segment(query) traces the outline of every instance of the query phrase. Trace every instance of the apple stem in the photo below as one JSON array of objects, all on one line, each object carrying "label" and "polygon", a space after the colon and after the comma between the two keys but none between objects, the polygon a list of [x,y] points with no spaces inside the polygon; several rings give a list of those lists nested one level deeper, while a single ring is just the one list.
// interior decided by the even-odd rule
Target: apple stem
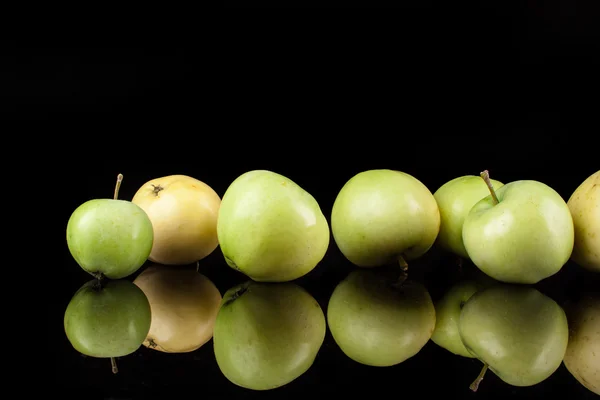
[{"label": "apple stem", "polygon": [[402,255],[399,255],[398,258],[398,262],[403,272],[407,272],[408,268],[408,264]]},{"label": "apple stem", "polygon": [[118,372],[118,368],[116,363],[116,359],[113,357],[110,358],[111,362],[112,372],[113,374],[117,374]]},{"label": "apple stem", "polygon": [[196,272],[199,272],[200,265],[198,260],[196,263]]},{"label": "apple stem", "polygon": [[482,381],[488,368],[488,364],[484,364],[484,365],[479,374],[477,378],[473,381],[469,387],[473,392],[477,392],[479,385]]},{"label": "apple stem", "polygon": [[117,181],[115,186],[114,195],[114,200],[117,200],[121,184],[123,179],[123,176],[120,172],[117,177]]},{"label": "apple stem", "polygon": [[103,287],[104,279],[105,277],[103,273],[101,272],[96,272],[92,274],[95,278],[94,286],[93,286],[95,290],[100,291]]},{"label": "apple stem", "polygon": [[408,277],[408,264],[402,255],[399,255],[397,259],[398,262],[401,269],[401,271],[395,286],[398,287],[402,286],[407,279]]},{"label": "apple stem", "polygon": [[488,170],[484,170],[484,171],[480,173],[480,177],[483,179],[487,186],[490,192],[493,199],[495,205],[499,203],[499,201],[496,194],[490,179],[489,172]]}]

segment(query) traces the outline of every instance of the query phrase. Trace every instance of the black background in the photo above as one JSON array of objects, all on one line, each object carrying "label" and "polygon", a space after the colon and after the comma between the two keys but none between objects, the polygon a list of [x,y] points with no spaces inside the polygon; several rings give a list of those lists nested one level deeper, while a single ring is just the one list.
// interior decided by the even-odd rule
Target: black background
[{"label": "black background", "polygon": [[[89,198],[111,197],[117,173],[125,174],[120,197],[128,200],[146,180],[175,173],[191,175],[209,184],[222,196],[228,186],[240,173],[264,167],[290,177],[316,197],[328,219],[337,192],[354,173],[373,168],[393,168],[413,174],[433,191],[451,178],[488,169],[493,177],[504,182],[534,178],[552,186],[567,200],[574,189],[600,166],[590,135],[597,135],[597,92],[591,79],[599,69],[598,44],[592,25],[594,11],[583,2],[526,3],[512,8],[486,7],[477,18],[450,19],[433,12],[407,25],[412,16],[395,14],[365,20],[322,17],[311,25],[293,21],[278,22],[254,15],[251,23],[241,14],[231,17],[228,34],[209,44],[170,41],[114,46],[101,42],[59,46],[48,43],[9,43],[5,55],[9,100],[3,109],[3,121],[26,132],[31,147],[42,155],[24,155],[39,164],[39,179],[52,185],[56,207],[50,218],[52,244],[58,251],[60,277],[53,281],[49,303],[47,331],[52,338],[49,380],[63,397],[75,392],[88,398],[196,397],[326,395],[456,396],[460,398],[540,398],[558,394],[581,399],[593,397],[562,367],[545,382],[530,388],[510,388],[489,372],[476,395],[467,388],[482,366],[476,361],[453,356],[430,342],[417,356],[393,368],[368,368],[347,360],[329,336],[311,370],[285,388],[261,394],[237,388],[223,377],[215,364],[211,342],[189,355],[168,355],[141,348],[133,355],[119,359],[120,373],[112,376],[109,361],[82,357],[67,343],[61,319],[70,297],[90,277],[75,264],[67,250],[64,233],[70,212]],[[314,295],[324,308],[335,285],[352,269],[332,241],[326,259],[299,283]],[[587,288],[598,287],[599,278],[570,263],[558,274],[537,286],[561,303]],[[424,280],[435,299],[456,279],[452,259],[433,251],[414,265],[415,277]],[[223,291],[246,278],[226,266],[219,249],[201,262],[201,270]]]}]

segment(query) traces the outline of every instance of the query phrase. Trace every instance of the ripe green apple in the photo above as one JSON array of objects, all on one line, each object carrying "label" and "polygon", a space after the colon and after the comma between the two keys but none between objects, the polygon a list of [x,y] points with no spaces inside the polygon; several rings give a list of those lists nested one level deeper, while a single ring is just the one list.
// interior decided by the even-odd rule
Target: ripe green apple
[{"label": "ripe green apple", "polygon": [[288,178],[274,172],[263,170],[255,170],[243,174],[231,183],[224,195],[219,210],[217,225],[217,234],[222,252],[228,265],[256,281],[269,282],[280,282],[291,281],[303,276],[315,268],[325,255],[329,245],[330,233],[327,221],[314,197]]},{"label": "ripe green apple", "polygon": [[334,239],[341,252],[350,262],[360,267],[377,267],[401,258],[407,261],[420,257],[430,249],[438,234],[440,223],[440,216],[437,204],[432,194],[424,184],[414,177],[406,173],[387,169],[380,169],[361,172],[349,179],[339,192],[332,207],[331,226]]},{"label": "ripe green apple", "polygon": [[[455,178],[445,183],[433,194],[437,202],[441,218],[439,234],[435,243],[443,249],[466,259],[469,257],[463,244],[462,233],[463,224],[466,217],[471,208],[480,200],[490,195],[489,189],[484,181],[478,176],[468,175]],[[505,184],[496,180],[490,180],[496,190]]]},{"label": "ripe green apple", "polygon": [[513,284],[500,283],[480,291],[471,296],[462,309],[458,325],[460,337],[465,347],[478,359],[484,363],[484,370],[470,388],[476,391],[486,369],[490,369],[503,381],[509,385],[522,387],[535,385],[547,379],[560,367],[567,348],[569,329],[565,312],[554,300],[532,287]]},{"label": "ripe green apple", "polygon": [[224,376],[235,385],[252,390],[270,390],[286,385],[304,374],[312,365],[324,341],[326,330],[325,316],[319,304],[306,290],[293,283],[262,283],[249,281],[230,289],[225,293],[215,322],[213,334],[213,343],[217,364]]},{"label": "ripe green apple", "polygon": [[575,239],[572,260],[579,265],[591,271],[600,272],[600,171],[597,171],[582,182],[572,194],[567,203],[571,212],[573,219],[575,231]]},{"label": "ripe green apple", "polygon": [[477,292],[491,285],[491,282],[496,282],[490,279],[489,281],[470,279],[461,281],[451,287],[439,300],[434,303],[436,312],[436,322],[435,329],[432,335],[431,340],[439,346],[449,351],[454,354],[469,358],[476,357],[466,349],[460,337],[458,329],[458,324],[461,312],[468,299]]},{"label": "ripe green apple", "polygon": [[128,355],[136,351],[143,343],[149,331],[151,323],[151,311],[149,302],[143,291],[130,281],[126,280],[109,280],[105,281],[94,279],[84,284],[74,295],[67,306],[64,316],[64,327],[67,338],[75,350],[85,355],[100,358],[110,358],[113,363],[113,372],[117,373],[114,358]]},{"label": "ripe green apple", "polygon": [[151,251],[153,243],[153,226],[145,211],[132,202],[118,199],[118,192],[123,176],[119,174],[115,191],[114,199],[92,199],[80,205],[71,215],[68,221],[66,232],[67,242],[70,253],[82,269],[95,276],[101,274],[112,279],[119,279],[129,276],[138,270],[147,259]]},{"label": "ripe green apple", "polygon": [[435,326],[436,315],[432,300],[426,288],[415,281],[406,281],[398,287],[385,277],[373,270],[360,269],[352,272],[336,286],[329,300],[327,311],[327,319],[329,328],[335,341],[344,354],[356,362],[370,366],[394,366],[416,355],[430,339]]},{"label": "ripe green apple", "polygon": [[[496,280],[508,283],[534,284],[557,273],[570,258],[574,243],[574,231],[573,220],[566,202],[555,190],[541,182],[530,180],[521,180],[508,183],[496,190],[491,189],[493,194],[482,199],[474,205],[465,219],[463,227],[463,237],[464,245],[472,262],[485,273]],[[481,175],[489,181],[487,170]]]},{"label": "ripe green apple", "polygon": [[592,294],[587,294],[577,301],[568,305],[566,309],[570,332],[569,342],[563,362],[567,369],[574,377],[579,382],[585,387],[594,393],[600,396],[600,296],[596,293]]}]

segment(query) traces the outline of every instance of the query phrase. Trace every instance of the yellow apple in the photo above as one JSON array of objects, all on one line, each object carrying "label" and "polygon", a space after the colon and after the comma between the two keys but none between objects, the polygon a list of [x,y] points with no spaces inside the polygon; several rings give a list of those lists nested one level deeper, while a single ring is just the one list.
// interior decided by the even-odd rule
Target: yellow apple
[{"label": "yellow apple", "polygon": [[567,203],[571,212],[573,219],[575,231],[575,240],[574,247],[571,258],[579,265],[592,271],[600,272],[600,171],[597,171],[581,183],[572,194]]},{"label": "yellow apple", "polygon": [[204,258],[214,251],[219,244],[216,230],[218,214],[221,202],[219,195],[207,184],[192,177],[184,175],[170,175],[148,181],[134,195],[132,202],[144,210],[152,222],[154,233],[154,243],[148,259],[156,263],[170,265],[178,265],[191,264]]}]

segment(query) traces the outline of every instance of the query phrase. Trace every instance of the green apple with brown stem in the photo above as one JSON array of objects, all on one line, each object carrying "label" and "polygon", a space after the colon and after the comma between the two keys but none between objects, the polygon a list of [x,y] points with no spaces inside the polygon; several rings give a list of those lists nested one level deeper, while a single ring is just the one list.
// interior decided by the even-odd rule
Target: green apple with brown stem
[{"label": "green apple with brown stem", "polygon": [[530,286],[501,283],[477,292],[468,299],[461,312],[458,327],[460,336],[465,348],[484,364],[481,373],[469,388],[475,392],[488,369],[509,385],[521,387],[532,386],[542,382],[548,378],[560,367],[567,348],[569,329],[565,312],[554,300]]},{"label": "green apple with brown stem", "polygon": [[407,269],[407,261],[421,257],[432,247],[439,232],[440,216],[437,203],[432,193],[423,183],[413,176],[404,172],[387,169],[377,169],[360,172],[347,181],[337,195],[332,208],[331,223],[333,237],[342,254],[352,263],[360,267],[369,268],[381,266],[398,260],[403,269]]},{"label": "green apple with brown stem", "polygon": [[92,199],[80,205],[71,215],[67,224],[66,235],[68,248],[72,256],[81,268],[92,275],[98,277],[105,276],[112,279],[121,279],[134,273],[145,263],[151,251],[153,244],[153,226],[145,211],[132,202],[118,199],[118,195],[123,176],[119,173],[113,199]]},{"label": "green apple with brown stem", "polygon": [[567,203],[571,212],[573,219],[575,231],[575,241],[572,256],[572,260],[579,265],[591,271],[600,272],[600,171],[597,171],[584,180],[576,189],[572,194]]},{"label": "green apple with brown stem", "polygon": [[330,298],[327,309],[327,319],[329,328],[335,341],[344,354],[356,362],[369,366],[385,367],[400,364],[420,352],[430,339],[435,326],[436,317],[434,305],[426,287],[415,281],[403,280],[400,285],[372,269],[359,269],[352,272],[336,286]]},{"label": "green apple with brown stem", "polygon": [[574,242],[574,227],[572,217],[566,202],[555,190],[542,182],[531,180],[522,180],[510,182],[495,190],[490,180],[488,171],[484,171],[480,174],[490,190],[490,195],[477,202],[471,209],[464,222],[463,229],[463,242],[471,261],[482,271],[496,280],[508,283],[534,284],[555,274],[566,264],[572,253]]},{"label": "green apple with brown stem", "polygon": [[[440,228],[436,243],[441,248],[465,259],[469,258],[463,243],[462,230],[464,221],[471,208],[479,201],[490,194],[489,190],[485,182],[479,176],[467,175],[452,179],[444,184],[433,194],[438,206],[440,214]],[[490,179],[491,183],[496,190],[504,185],[501,181]]]}]

